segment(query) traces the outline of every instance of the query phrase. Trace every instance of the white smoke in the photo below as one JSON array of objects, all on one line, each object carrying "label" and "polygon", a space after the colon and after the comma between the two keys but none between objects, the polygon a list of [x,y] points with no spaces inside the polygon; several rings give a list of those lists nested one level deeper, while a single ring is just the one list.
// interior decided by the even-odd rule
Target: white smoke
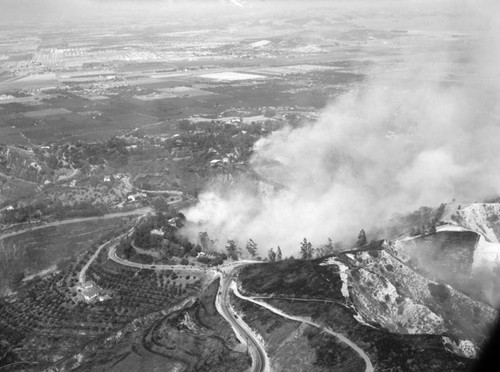
[{"label": "white smoke", "polygon": [[231,3],[236,6],[241,8],[245,8],[244,7],[243,3],[237,0],[230,0]]},{"label": "white smoke", "polygon": [[[460,200],[477,200],[500,193],[500,173],[496,170],[500,155],[500,127],[498,43],[497,37],[492,37],[498,29],[493,23],[482,23],[479,36],[463,48],[432,55],[419,60],[415,55],[406,55],[399,64],[391,66],[392,74],[378,74],[339,98],[324,111],[318,121],[297,129],[285,128],[257,142],[251,165],[263,176],[285,186],[285,190],[271,197],[237,185],[223,195],[208,190],[200,196],[200,203],[185,212],[188,219],[202,222],[199,230],[206,230],[221,243],[230,238],[244,244],[250,237],[258,243],[262,252],[278,244],[288,254],[296,254],[301,240],[305,237],[315,244],[325,243],[328,237],[336,239],[354,238],[359,230],[380,223],[395,213],[410,211],[424,205],[436,206],[453,198]],[[467,67],[455,61],[468,59]]]}]

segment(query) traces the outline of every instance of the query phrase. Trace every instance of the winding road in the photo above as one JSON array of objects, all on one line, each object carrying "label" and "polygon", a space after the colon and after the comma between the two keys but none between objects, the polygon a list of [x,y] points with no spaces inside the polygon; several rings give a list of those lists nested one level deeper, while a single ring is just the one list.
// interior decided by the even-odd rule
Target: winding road
[{"label": "winding road", "polygon": [[[356,344],[344,336],[305,317],[289,315],[265,302],[257,299],[265,297],[248,297],[243,295],[239,292],[237,284],[234,277],[235,270],[238,266],[257,262],[253,261],[241,261],[233,262],[214,268],[207,268],[198,266],[180,265],[163,265],[143,264],[130,261],[119,257],[116,252],[117,243],[119,239],[130,232],[127,232],[100,246],[82,270],[80,274],[80,281],[85,280],[85,271],[103,248],[108,247],[108,258],[119,264],[140,269],[163,270],[184,270],[213,271],[216,277],[220,277],[220,287],[215,301],[216,309],[221,315],[231,326],[240,342],[245,345],[252,360],[251,372],[271,372],[271,366],[270,359],[266,352],[264,343],[260,336],[253,331],[236,313],[230,303],[230,290],[242,300],[249,301],[257,305],[265,308],[277,315],[295,321],[307,324],[320,329],[325,332],[335,337],[353,349],[364,361],[366,365],[365,372],[374,372],[373,364],[367,354]],[[316,302],[333,302],[326,300],[313,300]]]},{"label": "winding road", "polygon": [[335,332],[328,328],[324,327],[319,324],[312,321],[304,317],[300,317],[289,315],[265,302],[257,300],[251,297],[247,297],[242,295],[239,291],[237,286],[235,282],[231,282],[230,288],[232,289],[236,296],[243,300],[249,301],[257,305],[265,308],[278,315],[286,318],[292,320],[307,324],[315,327],[320,329],[329,334],[334,336],[344,343],[350,347],[365,361],[366,367],[365,372],[373,372],[374,368],[369,357],[360,347],[350,340],[341,334]]},{"label": "winding road", "polygon": [[[249,353],[252,359],[252,372],[270,372],[270,361],[262,341],[259,338],[245,322],[236,314],[229,301],[229,289],[233,281],[233,271],[238,266],[250,263],[256,263],[253,261],[239,261],[222,265],[217,268],[208,269],[204,267],[183,265],[164,265],[142,264],[126,260],[118,256],[116,250],[116,243],[113,246],[109,247],[108,254],[109,259],[119,264],[140,269],[163,270],[188,270],[203,271],[212,270],[220,279],[220,286],[215,302],[217,310],[226,321],[230,324],[239,340],[243,344],[247,345]],[[93,259],[97,257],[98,253],[104,246],[103,244],[85,266],[88,267]]]},{"label": "winding road", "polygon": [[[344,336],[307,318],[289,315],[265,302],[257,299],[268,298],[270,297],[246,297],[239,292],[234,276],[234,271],[237,267],[242,265],[257,262],[251,261],[242,261],[234,262],[219,266],[217,269],[209,269],[197,266],[177,265],[162,265],[142,264],[125,260],[116,255],[116,244],[109,248],[108,253],[108,258],[122,265],[143,269],[162,270],[197,270],[199,271],[216,270],[216,274],[220,279],[220,285],[215,303],[217,310],[221,315],[231,326],[240,342],[248,347],[248,351],[252,359],[252,372],[271,372],[270,359],[266,352],[264,342],[236,313],[230,304],[230,300],[229,296],[231,291],[242,300],[249,301],[270,311],[282,317],[295,321],[307,324],[320,329],[325,332],[335,337],[353,349],[364,361],[366,365],[365,372],[373,372],[374,368],[369,356],[356,344]],[[326,300],[312,300],[315,302],[334,302]],[[97,258],[98,251],[94,254]],[[104,245],[98,248],[100,249],[104,248]]]},{"label": "winding road", "polygon": [[208,270],[204,267],[185,265],[177,265],[155,264],[143,264],[127,260],[122,258],[117,255],[116,249],[116,245],[113,245],[108,251],[108,258],[113,261],[117,263],[122,265],[141,269],[162,270],[185,270],[204,271]]},{"label": "winding road", "polygon": [[87,270],[92,263],[97,257],[102,249],[114,243],[113,248],[117,249],[116,248],[116,246],[120,239],[125,236],[133,232],[133,228],[126,232],[116,237],[111,240],[104,243],[98,247],[98,248],[94,254],[89,258],[88,262],[84,265],[79,274],[79,282],[82,286],[85,282],[85,275]]},{"label": "winding road", "polygon": [[216,307],[218,311],[226,320],[230,324],[238,338],[242,343],[247,345],[249,353],[252,359],[252,372],[270,372],[270,361],[262,341],[259,338],[247,324],[239,317],[235,313],[230,304],[229,295],[229,290],[234,282],[233,283],[232,271],[227,275],[221,274],[220,288],[216,300]]}]

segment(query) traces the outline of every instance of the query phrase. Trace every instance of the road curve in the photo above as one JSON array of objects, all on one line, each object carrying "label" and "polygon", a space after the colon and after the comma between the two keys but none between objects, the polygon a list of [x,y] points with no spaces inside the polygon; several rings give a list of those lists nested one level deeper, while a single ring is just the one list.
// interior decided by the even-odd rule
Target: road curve
[{"label": "road curve", "polygon": [[[248,325],[239,317],[235,313],[230,305],[229,296],[229,288],[233,278],[231,273],[235,267],[250,263],[256,263],[253,261],[242,261],[238,262],[233,262],[219,266],[226,272],[221,272],[217,270],[217,274],[220,278],[220,286],[215,302],[217,310],[226,321],[230,324],[241,343],[247,345],[249,353],[252,359],[252,372],[270,372],[270,362],[264,347],[261,342]],[[108,258],[113,261],[119,264],[140,269],[163,270],[191,270],[206,271],[207,268],[198,266],[178,265],[163,265],[143,264],[129,261],[119,257],[116,252],[116,244],[110,247],[108,251]],[[209,270],[216,270],[214,267]],[[99,249],[103,249],[102,245]],[[94,255],[97,256],[98,252]]]},{"label": "road curve", "polygon": [[120,239],[133,231],[133,228],[128,231],[116,237],[111,240],[104,243],[100,245],[81,270],[79,274],[79,283],[83,285],[85,282],[85,275],[87,270],[91,264],[97,257],[102,249],[110,244],[114,243],[113,248],[115,248]]},{"label": "road curve", "polygon": [[177,265],[155,264],[143,264],[127,260],[122,258],[117,255],[116,248],[116,244],[108,249],[108,258],[113,261],[117,263],[122,265],[141,269],[162,270],[187,270],[206,271],[205,267],[198,266],[184,265]]},{"label": "road curve", "polygon": [[220,274],[220,287],[216,299],[216,307],[218,311],[226,320],[230,324],[238,338],[242,343],[247,345],[249,353],[252,359],[252,372],[270,372],[270,361],[264,347],[261,342],[248,325],[239,317],[234,312],[234,311],[230,305],[229,294],[229,288],[231,287],[232,279],[231,273],[228,275]]},{"label": "road curve", "polygon": [[334,336],[349,346],[365,361],[366,367],[365,372],[373,372],[374,368],[369,357],[360,347],[350,340],[341,334],[335,332],[328,328],[321,326],[321,325],[303,317],[298,317],[287,314],[280,310],[263,301],[259,301],[251,297],[247,297],[243,295],[239,292],[238,288],[235,282],[232,282],[230,288],[232,289],[236,296],[244,300],[249,301],[255,304],[265,308],[276,314],[289,319],[300,322],[305,323],[320,329],[324,330],[325,332]]}]

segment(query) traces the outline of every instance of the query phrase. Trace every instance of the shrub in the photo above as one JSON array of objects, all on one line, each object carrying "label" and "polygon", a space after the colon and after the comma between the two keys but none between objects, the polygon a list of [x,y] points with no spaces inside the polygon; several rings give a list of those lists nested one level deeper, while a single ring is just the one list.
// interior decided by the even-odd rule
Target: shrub
[{"label": "shrub", "polygon": [[450,292],[449,288],[445,285],[441,284],[437,284],[429,283],[428,285],[431,295],[435,298],[442,302],[447,301],[450,297]]}]

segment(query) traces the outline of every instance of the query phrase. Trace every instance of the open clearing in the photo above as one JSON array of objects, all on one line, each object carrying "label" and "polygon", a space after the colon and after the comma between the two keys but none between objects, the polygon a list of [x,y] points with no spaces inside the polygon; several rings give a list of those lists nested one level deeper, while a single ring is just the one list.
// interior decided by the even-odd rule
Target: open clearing
[{"label": "open clearing", "polygon": [[221,73],[216,73],[200,75],[201,79],[202,78],[221,81],[235,81],[246,80],[265,79],[265,76],[261,75],[250,74],[235,72],[219,72]]},{"label": "open clearing", "polygon": [[48,116],[58,115],[62,115],[71,113],[72,112],[68,110],[63,108],[55,108],[51,109],[47,109],[29,112],[24,113],[23,115],[30,118],[40,118]]}]

